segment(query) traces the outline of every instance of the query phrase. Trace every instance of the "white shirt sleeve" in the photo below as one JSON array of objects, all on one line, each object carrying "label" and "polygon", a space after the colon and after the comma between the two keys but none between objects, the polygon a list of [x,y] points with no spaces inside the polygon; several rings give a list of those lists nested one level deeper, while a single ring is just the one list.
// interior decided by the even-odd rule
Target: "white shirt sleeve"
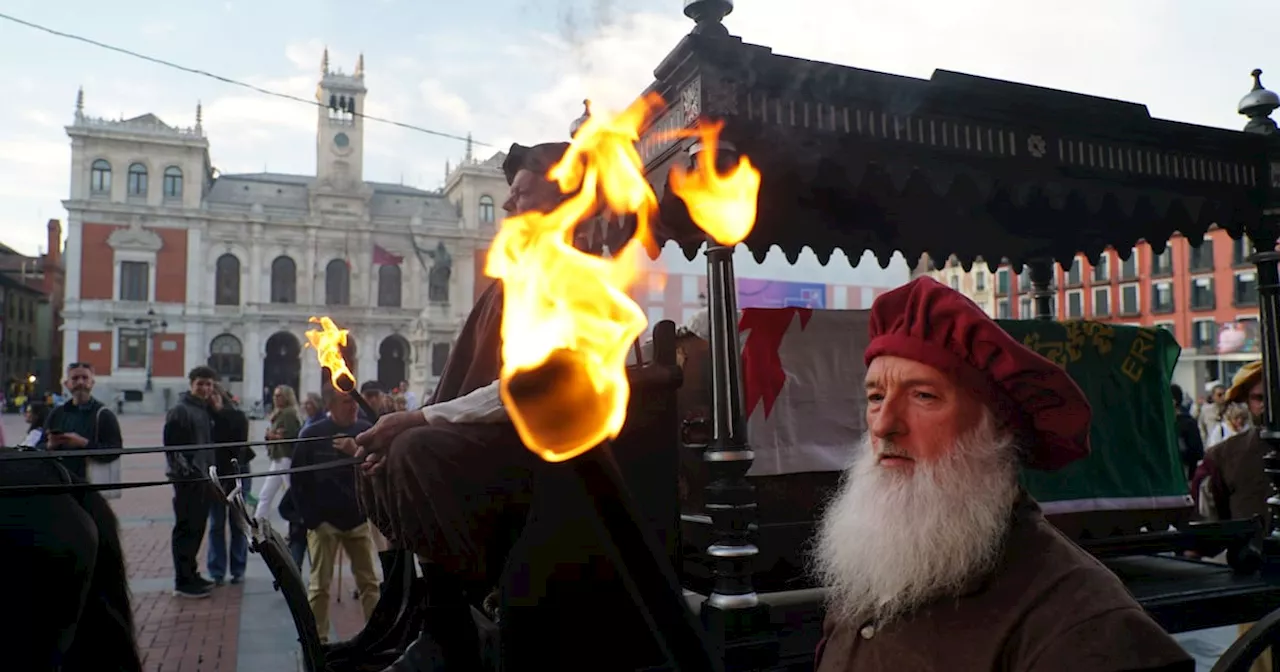
[{"label": "white shirt sleeve", "polygon": [[505,422],[509,419],[500,395],[500,381],[496,380],[490,384],[477,389],[468,394],[449,401],[422,407],[422,414],[428,423],[442,422],[455,423],[474,423],[493,424]]}]

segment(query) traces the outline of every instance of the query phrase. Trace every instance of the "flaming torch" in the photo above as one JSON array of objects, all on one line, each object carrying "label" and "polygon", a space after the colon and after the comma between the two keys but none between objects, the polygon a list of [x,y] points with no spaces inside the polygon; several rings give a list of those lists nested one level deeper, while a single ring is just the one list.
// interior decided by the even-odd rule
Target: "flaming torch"
[{"label": "flaming torch", "polygon": [[[491,246],[484,273],[504,282],[501,396],[524,445],[548,462],[569,462],[590,493],[603,526],[626,566],[621,567],[633,596],[643,608],[665,649],[682,670],[717,669],[700,636],[700,630],[681,598],[675,574],[638,523],[634,505],[611,459],[594,459],[588,451],[618,435],[625,421],[630,392],[626,370],[627,352],[648,324],[645,313],[627,294],[641,268],[645,249],[653,246],[649,225],[659,203],[649,184],[636,145],[645,122],[665,104],[656,93],[639,99],[617,116],[597,115],[590,109],[562,160],[547,175],[569,197],[550,213],[530,212],[506,218]],[[723,244],[737,244],[752,229],[760,177],[745,157],[728,176],[720,176],[712,165],[706,165],[679,183],[696,222]],[[573,248],[573,232],[578,223],[603,208],[616,215],[634,215],[637,222],[635,237],[609,259],[590,255]],[[721,126],[715,124],[681,132],[713,147]]]},{"label": "flaming torch", "polygon": [[376,419],[379,415],[359,393],[354,375],[350,370],[342,354],[342,348],[346,346],[349,331],[338,327],[329,316],[313,317],[308,322],[321,325],[319,330],[312,329],[305,332],[310,346],[315,349],[320,366],[329,369],[334,388],[350,396],[370,419]]}]

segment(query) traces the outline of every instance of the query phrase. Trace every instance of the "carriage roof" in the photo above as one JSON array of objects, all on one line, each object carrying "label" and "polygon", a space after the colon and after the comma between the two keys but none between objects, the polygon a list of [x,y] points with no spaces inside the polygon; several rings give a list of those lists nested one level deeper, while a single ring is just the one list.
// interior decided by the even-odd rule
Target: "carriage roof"
[{"label": "carriage roof", "polygon": [[1261,233],[1264,211],[1280,201],[1280,138],[1267,115],[1280,104],[1275,94],[1256,86],[1239,104],[1252,132],[1226,130],[1152,118],[1143,105],[940,70],[926,80],[789,57],[730,35],[712,16],[682,40],[656,70],[651,88],[669,102],[641,136],[640,153],[662,202],[659,237],[679,242],[690,259],[704,239],[690,222],[684,204],[665,188],[668,171],[692,141],[662,141],[657,134],[691,125],[700,115],[725,120],[722,138],[750,157],[763,175],[757,225],[744,244],[761,260],[776,245],[793,264],[807,245],[825,265],[836,248],[855,261],[871,250],[885,266],[896,250],[909,259],[957,257],[966,268],[979,256],[990,265],[1055,260],[1069,265],[1078,252],[1095,261],[1107,246],[1126,252],[1142,239],[1160,251],[1175,232],[1198,241],[1213,224],[1236,236]]}]

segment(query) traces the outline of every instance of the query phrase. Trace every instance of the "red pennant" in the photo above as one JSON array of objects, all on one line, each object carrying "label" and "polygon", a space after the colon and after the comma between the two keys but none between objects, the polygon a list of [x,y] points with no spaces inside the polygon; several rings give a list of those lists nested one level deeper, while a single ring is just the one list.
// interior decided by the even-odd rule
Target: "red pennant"
[{"label": "red pennant", "polygon": [[745,309],[740,319],[739,332],[750,330],[741,353],[746,416],[750,416],[758,402],[763,402],[765,417],[768,417],[785,383],[786,377],[780,358],[779,350],[782,339],[796,316],[800,319],[801,331],[805,329],[814,312],[811,308],[791,308],[760,310]]}]

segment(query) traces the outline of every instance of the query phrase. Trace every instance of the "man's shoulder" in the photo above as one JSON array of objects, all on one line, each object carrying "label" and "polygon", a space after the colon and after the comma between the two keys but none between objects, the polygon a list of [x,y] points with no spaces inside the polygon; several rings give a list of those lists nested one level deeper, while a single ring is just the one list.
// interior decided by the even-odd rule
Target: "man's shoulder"
[{"label": "man's shoulder", "polygon": [[[1181,649],[1134,599],[1117,576],[1093,556],[1071,541],[1042,517],[1021,536],[1000,597],[1013,603],[1011,611],[1016,620],[1011,645],[1022,669],[1040,669],[1048,652],[1079,648],[1082,655],[1121,655],[1132,646],[1145,651],[1156,659],[1175,662]],[[1130,669],[1086,666],[1077,669]]]},{"label": "man's shoulder", "polygon": [[317,438],[333,434],[332,422],[327,418],[306,425],[299,430],[298,439],[304,439]]},{"label": "man's shoulder", "polygon": [[1232,436],[1208,448],[1206,454],[1219,459],[1226,455],[1251,448],[1262,443],[1257,438],[1257,431],[1253,429],[1247,429]]}]

